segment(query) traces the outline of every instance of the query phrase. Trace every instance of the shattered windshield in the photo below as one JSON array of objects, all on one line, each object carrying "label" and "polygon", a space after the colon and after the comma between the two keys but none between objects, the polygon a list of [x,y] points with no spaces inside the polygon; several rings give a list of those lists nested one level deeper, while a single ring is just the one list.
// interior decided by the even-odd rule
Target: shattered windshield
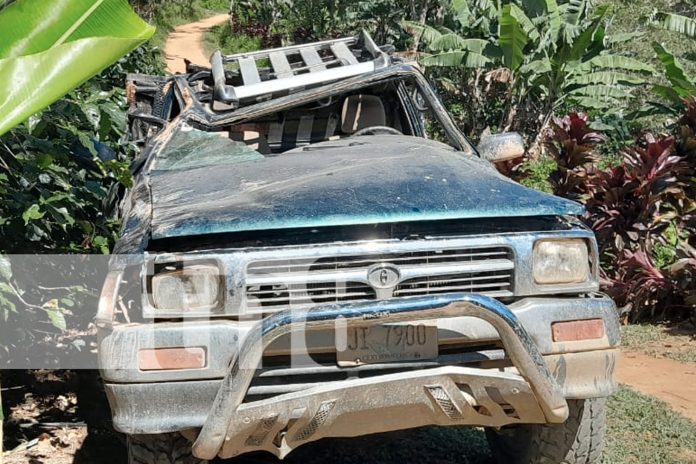
[{"label": "shattered windshield", "polygon": [[244,142],[236,141],[229,138],[229,132],[224,131],[214,132],[208,132],[196,129],[186,125],[183,125],[175,130],[171,138],[155,157],[153,170],[182,170],[206,166],[223,165],[228,165],[263,159],[263,155]]}]

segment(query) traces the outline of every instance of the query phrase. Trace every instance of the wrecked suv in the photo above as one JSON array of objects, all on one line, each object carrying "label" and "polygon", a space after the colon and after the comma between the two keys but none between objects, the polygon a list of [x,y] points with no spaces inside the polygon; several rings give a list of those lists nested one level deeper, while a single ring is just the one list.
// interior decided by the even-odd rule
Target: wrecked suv
[{"label": "wrecked suv", "polygon": [[349,437],[430,425],[483,427],[500,463],[599,463],[603,440],[606,399],[616,388],[614,372],[620,333],[614,303],[598,291],[598,254],[594,235],[577,218],[584,212],[579,204],[522,187],[498,174],[492,163],[521,155],[520,136],[508,134],[486,137],[476,150],[459,131],[422,74],[363,33],[355,37],[231,56],[213,55],[210,68],[189,65],[187,74],[165,77],[130,75],[128,85],[132,136],[143,149],[133,164],[134,186],[119,195],[118,210],[124,222],[98,308],[100,366],[116,429],[129,435],[129,463],[191,463],[263,450],[282,458],[300,445],[326,437]]}]

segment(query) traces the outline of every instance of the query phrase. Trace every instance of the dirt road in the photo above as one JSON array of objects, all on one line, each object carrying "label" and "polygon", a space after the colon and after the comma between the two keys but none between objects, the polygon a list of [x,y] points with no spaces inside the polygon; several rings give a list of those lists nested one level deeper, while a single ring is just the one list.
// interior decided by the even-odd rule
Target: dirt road
[{"label": "dirt road", "polygon": [[209,57],[204,47],[204,39],[206,31],[217,25],[221,24],[228,20],[229,16],[226,14],[219,14],[196,22],[183,25],[176,27],[168,37],[165,46],[165,53],[167,65],[167,70],[172,74],[185,72],[185,68],[184,57],[195,64],[204,65],[209,65]]},{"label": "dirt road", "polygon": [[682,363],[669,359],[657,358],[635,351],[625,351],[619,364],[618,377],[619,382],[628,385],[645,394],[656,397],[668,403],[676,411],[696,422],[696,365],[689,363]]}]

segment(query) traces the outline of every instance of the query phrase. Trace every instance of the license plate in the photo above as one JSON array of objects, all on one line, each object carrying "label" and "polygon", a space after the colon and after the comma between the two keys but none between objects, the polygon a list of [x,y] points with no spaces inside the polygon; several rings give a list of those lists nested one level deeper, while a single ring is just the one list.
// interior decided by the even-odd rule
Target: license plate
[{"label": "license plate", "polygon": [[345,330],[338,330],[336,337],[337,359],[338,365],[344,367],[376,363],[400,361],[432,359],[438,357],[438,334],[436,325],[420,324],[391,324],[359,327],[350,327]]}]

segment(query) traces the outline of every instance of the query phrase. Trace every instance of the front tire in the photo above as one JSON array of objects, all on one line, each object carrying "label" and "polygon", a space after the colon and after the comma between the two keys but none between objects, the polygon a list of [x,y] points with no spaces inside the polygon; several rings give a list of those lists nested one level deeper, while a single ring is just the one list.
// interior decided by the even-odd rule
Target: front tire
[{"label": "front tire", "polygon": [[191,450],[191,443],[183,436],[177,433],[170,434],[146,435],[129,435],[127,440],[128,450],[128,464],[204,464],[208,462],[194,457]]},{"label": "front tire", "polygon": [[486,429],[486,435],[496,461],[500,464],[597,464],[601,461],[606,427],[606,398],[598,398],[583,400],[568,400],[569,412],[569,419],[564,424],[525,425],[505,427],[500,430]]}]

